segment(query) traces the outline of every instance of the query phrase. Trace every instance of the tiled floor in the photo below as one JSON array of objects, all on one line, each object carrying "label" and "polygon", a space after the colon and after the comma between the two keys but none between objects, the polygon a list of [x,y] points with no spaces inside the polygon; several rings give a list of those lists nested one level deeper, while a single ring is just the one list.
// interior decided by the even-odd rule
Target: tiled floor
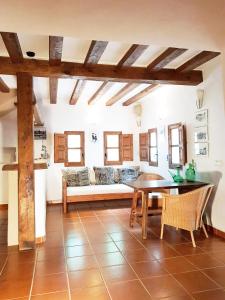
[{"label": "tiled floor", "polygon": [[[47,241],[35,251],[31,251],[20,253],[15,249],[6,250],[4,230],[0,231],[1,235],[0,254],[0,299],[43,300],[64,300],[68,299],[89,300],[143,300],[147,299],[182,300],[192,299],[203,300],[218,300],[225,299],[225,241],[214,237],[207,239],[201,234],[196,233],[197,249],[192,247],[188,233],[169,228],[165,229],[165,239],[161,242],[159,238],[160,226],[160,217],[150,217],[148,239],[144,242],[141,237],[141,230],[138,224],[132,229],[128,227],[129,214],[128,203],[119,201],[102,203],[88,204],[71,207],[70,212],[64,216],[60,206],[52,206],[48,208],[47,217]],[[2,212],[0,216],[0,223],[3,228],[6,223],[6,218]]]}]

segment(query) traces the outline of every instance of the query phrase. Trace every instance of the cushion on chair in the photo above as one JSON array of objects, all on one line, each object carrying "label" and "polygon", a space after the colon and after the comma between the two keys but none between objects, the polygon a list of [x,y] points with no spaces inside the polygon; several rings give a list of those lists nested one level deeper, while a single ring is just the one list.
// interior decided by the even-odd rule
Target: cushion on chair
[{"label": "cushion on chair", "polygon": [[114,177],[114,169],[111,167],[93,167],[95,173],[96,185],[102,185],[115,184]]}]

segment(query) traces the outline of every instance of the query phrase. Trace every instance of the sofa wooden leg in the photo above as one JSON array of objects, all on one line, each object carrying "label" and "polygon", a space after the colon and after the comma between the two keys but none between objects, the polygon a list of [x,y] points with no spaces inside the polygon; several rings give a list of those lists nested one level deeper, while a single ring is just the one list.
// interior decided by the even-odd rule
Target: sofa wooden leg
[{"label": "sofa wooden leg", "polygon": [[63,212],[66,213],[67,213],[67,202],[65,200],[63,203]]}]

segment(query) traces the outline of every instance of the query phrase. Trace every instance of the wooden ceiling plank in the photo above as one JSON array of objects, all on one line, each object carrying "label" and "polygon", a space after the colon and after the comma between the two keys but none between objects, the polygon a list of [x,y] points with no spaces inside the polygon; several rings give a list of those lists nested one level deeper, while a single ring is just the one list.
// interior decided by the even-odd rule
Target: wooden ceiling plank
[{"label": "wooden ceiling plank", "polygon": [[18,37],[16,33],[6,32],[1,32],[1,35],[4,43],[9,55],[10,59],[12,63],[22,63],[23,61],[23,55],[19,41]]},{"label": "wooden ceiling plank", "polygon": [[[63,47],[63,37],[59,36],[49,36],[49,65],[52,66],[57,66],[61,64],[62,53]],[[50,104],[56,104],[57,102],[58,81],[58,79],[56,78],[49,78],[50,99]]]},{"label": "wooden ceiling plank", "polygon": [[71,96],[69,104],[71,105],[75,105],[77,102],[84,88],[86,83],[85,80],[79,80],[79,78],[76,82],[74,89]]},{"label": "wooden ceiling plank", "polygon": [[94,40],[92,41],[87,54],[84,62],[84,66],[86,66],[90,64],[97,64],[99,61],[106,48],[108,44],[108,42],[106,41],[98,41]]},{"label": "wooden ceiling plank", "polygon": [[57,99],[58,83],[58,78],[52,77],[49,78],[49,83],[50,99],[50,104],[55,104],[57,103]]},{"label": "wooden ceiling plank", "polygon": [[121,98],[127,94],[131,91],[135,89],[139,84],[137,83],[128,83],[111,98],[106,102],[106,106],[111,106],[121,99]]},{"label": "wooden ceiling plank", "polygon": [[15,75],[19,72],[23,72],[32,74],[32,76],[41,77],[73,78],[80,79],[104,81],[125,82],[131,82],[153,84],[151,83],[184,85],[197,85],[203,81],[202,71],[198,70],[185,72],[181,72],[171,69],[166,69],[164,68],[158,71],[148,72],[146,68],[136,67],[126,67],[117,70],[114,65],[106,65],[100,64],[92,65],[92,67],[86,68],[81,63],[67,62],[63,62],[58,66],[50,66],[48,60],[37,60],[24,59],[24,62],[20,64],[12,64],[9,58],[4,57],[0,57],[0,74]]},{"label": "wooden ceiling plank", "polygon": [[39,110],[37,106],[38,105],[34,105],[33,111],[34,117],[34,126],[43,126],[43,122],[42,122]]},{"label": "wooden ceiling plank", "polygon": [[146,88],[132,97],[127,100],[123,103],[123,106],[128,106],[134,103],[147,95],[160,86],[159,84],[152,84],[152,85]]},{"label": "wooden ceiling plank", "polygon": [[179,48],[175,48],[169,47],[171,48],[168,48],[152,62],[148,65],[147,69],[148,71],[159,70],[161,69],[174,60],[186,51],[188,50],[186,49]]},{"label": "wooden ceiling plank", "polygon": [[[92,64],[97,64],[105,50],[105,49],[107,46],[108,42],[104,41],[99,41],[93,40],[90,46],[84,62],[84,67],[86,67]],[[73,91],[71,96],[69,104],[71,105],[75,105],[78,101],[81,94],[84,89],[86,84],[85,80],[80,80],[78,79],[76,83]],[[93,101],[92,99],[91,103]]]},{"label": "wooden ceiling plank", "polygon": [[7,85],[0,76],[0,92],[7,93],[11,92],[10,91],[10,89]]},{"label": "wooden ceiling plank", "polygon": [[[119,62],[116,67],[118,69],[123,68],[121,67],[131,66],[142,54],[148,47],[149,46],[145,45],[133,44],[128,50]],[[111,82],[105,84],[105,82],[103,82],[103,83],[93,96],[89,99],[88,104],[91,104],[102,96],[113,86],[113,83]],[[111,102],[114,103],[116,102],[115,99],[111,101],[111,99],[109,99],[106,104]],[[117,102],[119,100],[118,98]]]},{"label": "wooden ceiling plank", "polygon": [[148,47],[147,45],[133,44],[128,50],[122,58],[117,65],[117,68],[119,68],[133,65],[135,62],[142,54]]},{"label": "wooden ceiling plank", "polygon": [[97,90],[91,97],[88,101],[88,105],[94,104],[92,103],[99,98],[109,90],[115,83],[113,82],[108,81],[104,81],[101,85]]},{"label": "wooden ceiling plank", "polygon": [[63,46],[63,37],[59,36],[49,36],[49,64],[53,66],[55,65],[59,65],[61,62]]},{"label": "wooden ceiling plank", "polygon": [[195,69],[203,64],[216,57],[221,54],[219,53],[221,52],[203,51],[201,52],[186,62],[176,69],[176,71],[181,72],[186,72],[191,71]]}]

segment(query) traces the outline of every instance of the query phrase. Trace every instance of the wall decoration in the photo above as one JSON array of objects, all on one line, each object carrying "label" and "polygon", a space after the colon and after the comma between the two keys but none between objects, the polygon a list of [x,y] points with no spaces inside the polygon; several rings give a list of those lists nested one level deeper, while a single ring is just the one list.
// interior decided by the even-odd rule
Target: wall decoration
[{"label": "wall decoration", "polygon": [[208,143],[195,143],[195,155],[199,157],[207,157],[209,153],[209,147]]},{"label": "wall decoration", "polygon": [[208,127],[206,126],[202,126],[200,127],[196,127],[194,131],[194,141],[197,142],[208,142]]},{"label": "wall decoration", "polygon": [[34,140],[46,140],[47,138],[46,129],[45,127],[41,127],[35,126],[34,129]]},{"label": "wall decoration", "polygon": [[195,123],[196,127],[206,126],[208,123],[208,110],[206,109],[198,111],[197,111],[195,115]]}]

